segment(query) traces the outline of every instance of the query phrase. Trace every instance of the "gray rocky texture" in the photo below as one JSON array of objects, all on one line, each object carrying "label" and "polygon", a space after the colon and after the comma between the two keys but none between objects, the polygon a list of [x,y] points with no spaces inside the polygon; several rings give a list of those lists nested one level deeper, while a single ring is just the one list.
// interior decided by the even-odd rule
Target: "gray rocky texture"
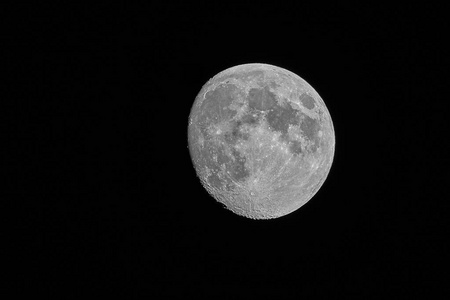
[{"label": "gray rocky texture", "polygon": [[234,67],[219,73],[206,83],[198,95],[191,113],[189,125],[189,146],[194,164],[201,181],[210,194],[232,211],[240,215],[257,219],[266,219],[279,217],[294,211],[309,201],[321,187],[329,172],[333,161],[335,140],[331,117],[323,101],[315,90],[304,80],[292,72],[274,66],[262,64],[248,64]]}]

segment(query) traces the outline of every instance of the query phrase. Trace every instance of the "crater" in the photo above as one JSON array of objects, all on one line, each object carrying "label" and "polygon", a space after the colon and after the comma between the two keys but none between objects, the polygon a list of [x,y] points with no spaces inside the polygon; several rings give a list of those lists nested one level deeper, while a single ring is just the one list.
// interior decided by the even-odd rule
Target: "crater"
[{"label": "crater", "polygon": [[303,105],[305,107],[310,110],[314,109],[315,107],[315,101],[313,97],[305,93],[301,94],[303,95],[300,95],[299,99]]}]

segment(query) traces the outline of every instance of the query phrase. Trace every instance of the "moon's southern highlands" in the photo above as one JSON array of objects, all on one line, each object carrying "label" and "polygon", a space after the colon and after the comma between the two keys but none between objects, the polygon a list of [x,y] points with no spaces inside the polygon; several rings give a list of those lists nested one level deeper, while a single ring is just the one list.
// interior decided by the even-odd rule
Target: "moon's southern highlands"
[{"label": "moon's southern highlands", "polygon": [[322,99],[312,86],[299,76],[285,69],[271,65],[254,63],[235,66],[220,72],[206,83],[197,95],[189,119],[188,138],[191,157],[200,181],[212,197],[236,214],[253,219],[268,219],[281,217],[295,211],[309,201],[321,187],[329,173],[334,158],[335,140],[333,124],[329,112]]}]

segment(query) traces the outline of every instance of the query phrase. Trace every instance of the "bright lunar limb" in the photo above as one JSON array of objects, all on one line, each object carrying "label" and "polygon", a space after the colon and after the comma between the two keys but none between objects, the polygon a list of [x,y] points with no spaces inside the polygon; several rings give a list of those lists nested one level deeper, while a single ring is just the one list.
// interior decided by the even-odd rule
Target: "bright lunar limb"
[{"label": "bright lunar limb", "polygon": [[188,135],[190,153],[198,175],[203,185],[214,198],[236,214],[255,219],[267,219],[280,217],[295,211],[311,199],[321,187],[329,172],[333,161],[335,145],[335,138],[332,120],[323,100],[319,95],[307,82],[297,75],[285,69],[271,65],[255,63],[235,66],[221,72],[208,81],[200,91],[192,108],[189,123]]}]

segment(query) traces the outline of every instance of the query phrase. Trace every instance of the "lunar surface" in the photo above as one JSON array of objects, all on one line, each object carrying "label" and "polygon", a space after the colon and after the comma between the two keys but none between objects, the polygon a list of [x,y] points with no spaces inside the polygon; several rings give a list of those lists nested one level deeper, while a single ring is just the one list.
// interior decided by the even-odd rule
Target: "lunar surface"
[{"label": "lunar surface", "polygon": [[203,185],[214,198],[236,214],[254,219],[268,219],[280,217],[295,211],[309,201],[317,192],[323,184],[330,170],[334,158],[335,138],[331,117],[321,97],[307,82],[292,72],[272,65],[262,64],[245,64],[226,69],[215,76],[205,84],[198,95],[192,108],[189,120],[188,137],[190,153],[198,176]]}]

